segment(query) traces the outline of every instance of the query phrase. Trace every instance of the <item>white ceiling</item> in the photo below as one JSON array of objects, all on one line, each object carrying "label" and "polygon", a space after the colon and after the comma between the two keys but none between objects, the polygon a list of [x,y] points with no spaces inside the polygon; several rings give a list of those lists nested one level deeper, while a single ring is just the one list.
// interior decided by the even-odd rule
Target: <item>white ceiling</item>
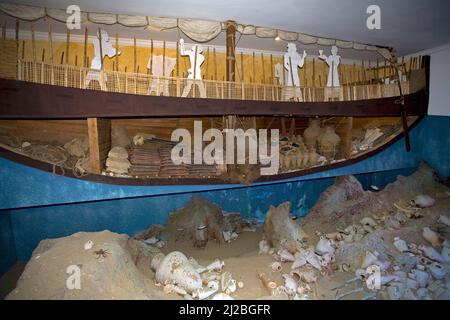
[{"label": "white ceiling", "polygon": [[[64,8],[71,4],[78,4],[83,11],[91,11],[130,14],[217,20],[234,20],[241,23],[282,29],[320,36],[393,47],[402,55],[408,54],[450,43],[450,1],[446,0],[286,0],[94,0],[6,0],[5,2]],[[239,43],[241,47],[279,51],[284,45],[272,40],[243,37]],[[381,30],[370,30],[366,28],[366,8],[371,4],[378,4],[381,9]],[[177,33],[171,32],[173,39],[165,40],[176,40]],[[216,41],[222,42],[223,36]],[[144,32],[142,29],[135,32]]]}]

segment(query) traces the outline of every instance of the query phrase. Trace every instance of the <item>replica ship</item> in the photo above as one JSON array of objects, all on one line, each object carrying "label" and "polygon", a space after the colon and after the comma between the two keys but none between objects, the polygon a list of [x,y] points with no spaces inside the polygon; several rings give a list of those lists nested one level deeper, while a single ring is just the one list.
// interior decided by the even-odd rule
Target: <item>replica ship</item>
[{"label": "replica ship", "polygon": [[[66,32],[66,41],[52,32],[51,19],[66,22],[67,16],[64,10],[1,4],[0,10],[16,19],[15,29],[9,29],[5,19],[0,47],[2,62],[0,69],[0,155],[8,159],[57,174],[105,183],[133,185],[192,185],[260,182],[285,179],[348,165],[373,156],[404,136],[406,150],[410,149],[408,130],[427,114],[429,61],[427,56],[397,58],[391,48],[311,36],[299,33],[239,24],[233,21],[220,22],[91,13],[81,13],[81,21],[90,21],[91,30],[85,29],[84,37]],[[202,132],[213,127],[221,130],[278,129],[280,133],[279,156],[279,171],[269,175],[260,175],[259,164],[173,164],[171,151],[176,143],[170,140],[174,129],[184,128],[193,134],[195,121],[202,121]],[[120,24],[131,33],[133,27],[180,30],[195,42],[188,45],[182,39],[177,42],[124,40],[109,35],[104,24]],[[236,47],[242,34],[247,37],[275,38],[287,43],[287,53],[250,52]],[[346,60],[338,55],[338,51],[380,54],[377,59]],[[47,40],[44,32],[35,32],[34,20],[46,17],[49,23]],[[225,51],[207,44],[222,33],[226,35]],[[21,38],[21,23],[30,24],[29,37]],[[301,54],[296,51],[299,46],[306,48]]]}]

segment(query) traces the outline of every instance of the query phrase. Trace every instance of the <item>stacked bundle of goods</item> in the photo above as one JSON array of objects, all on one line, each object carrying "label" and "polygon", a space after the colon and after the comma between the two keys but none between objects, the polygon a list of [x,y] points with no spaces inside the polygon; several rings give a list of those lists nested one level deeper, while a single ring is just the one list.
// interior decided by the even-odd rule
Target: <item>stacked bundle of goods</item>
[{"label": "stacked bundle of goods", "polygon": [[156,176],[159,172],[161,163],[159,153],[158,146],[153,144],[145,144],[141,146],[133,146],[131,150],[130,157],[131,165],[130,174],[134,176]]},{"label": "stacked bundle of goods", "polygon": [[196,165],[194,164],[189,167],[189,173],[191,176],[200,177],[218,176],[220,173],[216,165],[210,165],[204,164]]},{"label": "stacked bundle of goods", "polygon": [[160,154],[161,164],[160,177],[172,177],[189,176],[189,165],[183,164],[178,165],[174,164],[171,158],[171,153],[173,145],[168,143],[161,146],[159,150]]},{"label": "stacked bundle of goods", "polygon": [[128,174],[128,171],[131,165],[129,161],[128,160],[128,154],[125,148],[121,147],[113,147],[108,154],[108,159],[107,157],[106,163],[107,171],[112,173],[121,174]]}]

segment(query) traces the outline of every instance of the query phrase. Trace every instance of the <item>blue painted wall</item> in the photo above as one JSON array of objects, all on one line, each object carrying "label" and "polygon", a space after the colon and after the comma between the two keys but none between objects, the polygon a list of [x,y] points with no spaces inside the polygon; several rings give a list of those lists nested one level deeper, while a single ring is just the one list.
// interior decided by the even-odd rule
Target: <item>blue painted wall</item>
[{"label": "blue painted wall", "polygon": [[409,154],[405,152],[403,140],[399,141],[388,149],[375,156],[350,166],[275,183],[258,184],[250,187],[244,187],[239,185],[207,186],[183,186],[131,187],[100,184],[56,176],[0,158],[0,275],[17,260],[27,260],[40,240],[69,235],[78,231],[95,231],[107,229],[115,232],[133,234],[153,223],[164,223],[169,212],[183,206],[196,193],[217,203],[226,211],[239,211],[244,217],[263,220],[269,206],[288,201],[292,202],[293,212],[299,216],[304,215],[315,202],[322,191],[334,182],[334,177],[346,174],[354,174],[367,188],[371,183],[382,187],[395,179],[398,174],[406,175],[412,173],[423,158],[437,169],[442,176],[450,176],[450,117],[427,117],[411,132],[412,150]]}]

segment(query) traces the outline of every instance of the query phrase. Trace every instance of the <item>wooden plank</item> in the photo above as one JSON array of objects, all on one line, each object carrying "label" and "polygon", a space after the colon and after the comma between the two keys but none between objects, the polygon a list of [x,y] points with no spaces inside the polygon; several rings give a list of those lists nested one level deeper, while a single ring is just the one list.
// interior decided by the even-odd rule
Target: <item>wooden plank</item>
[{"label": "wooden plank", "polygon": [[88,133],[89,142],[90,160],[90,171],[93,173],[101,174],[102,171],[105,165],[105,160],[110,149],[111,145],[110,138],[111,140],[111,122],[109,119],[89,118],[87,119]]}]

